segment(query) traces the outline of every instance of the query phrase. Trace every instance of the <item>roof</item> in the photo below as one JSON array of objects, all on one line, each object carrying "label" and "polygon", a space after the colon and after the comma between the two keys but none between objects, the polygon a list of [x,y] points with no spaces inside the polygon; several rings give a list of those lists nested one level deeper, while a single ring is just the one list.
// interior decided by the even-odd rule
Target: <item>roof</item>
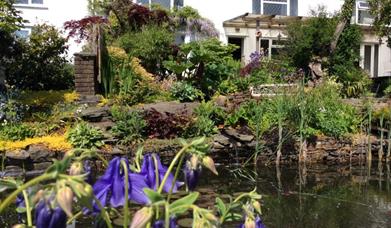
[{"label": "roof", "polygon": [[274,15],[270,15],[254,14],[246,13],[244,14],[239,16],[228,20],[223,22],[223,26],[226,27],[256,27],[257,25],[257,20],[259,23],[260,27],[275,27],[286,26],[287,23],[296,21],[300,20],[304,20],[308,19],[308,17],[296,16],[288,16]]}]

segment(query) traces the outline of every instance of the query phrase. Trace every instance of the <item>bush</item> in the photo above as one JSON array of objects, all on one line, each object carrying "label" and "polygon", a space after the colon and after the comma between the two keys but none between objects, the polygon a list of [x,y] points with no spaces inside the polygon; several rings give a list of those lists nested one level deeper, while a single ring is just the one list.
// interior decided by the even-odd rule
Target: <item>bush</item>
[{"label": "bush", "polygon": [[287,27],[288,37],[286,48],[287,48],[287,52],[291,58],[293,65],[299,68],[306,69],[313,56],[327,57],[329,53],[330,44],[334,36],[334,33],[337,21],[335,17],[330,19],[326,14],[321,12],[317,17],[311,18],[305,21],[300,21],[293,23]]},{"label": "bush", "polygon": [[124,110],[115,106],[111,109],[111,113],[115,122],[115,124],[112,130],[114,136],[120,139],[120,143],[127,145],[127,144],[136,143],[142,140],[145,133],[145,128],[147,124],[143,118],[142,114],[136,111],[129,112],[129,110]]},{"label": "bush", "polygon": [[154,109],[152,109],[145,112],[145,119],[147,123],[147,129],[146,127],[148,137],[150,138],[169,139],[177,137],[183,134],[187,127],[190,121],[185,115],[180,113],[178,114],[169,113],[167,112],[163,114]]},{"label": "bush", "polygon": [[[340,86],[334,82],[330,81],[326,81],[324,84],[312,90],[305,95],[305,101],[299,104],[305,104],[306,120],[308,127],[320,132],[328,136],[339,138],[344,136],[349,133],[354,133],[357,129],[358,125],[360,121],[355,109],[348,105],[343,103],[340,97]],[[299,113],[298,106],[296,106],[296,110],[294,110],[290,113]],[[300,119],[300,118],[292,116],[292,118]]]},{"label": "bush", "polygon": [[118,73],[118,85],[119,95],[118,100],[122,103],[130,105],[152,101],[155,96],[160,95],[161,91],[160,92],[159,87],[155,82],[152,74],[148,73],[140,64],[140,60],[136,58],[132,58],[129,64],[126,62],[119,66]]},{"label": "bush", "polygon": [[73,87],[73,77],[72,68],[68,63],[66,59],[67,48],[66,41],[55,28],[55,27],[43,24],[33,27],[29,39],[24,41],[20,40],[22,47],[23,55],[19,58],[6,70],[8,83],[9,83],[23,89],[38,90],[52,90],[68,89]]},{"label": "bush", "polygon": [[125,49],[128,54],[141,60],[141,64],[151,73],[163,75],[164,73],[163,65],[163,61],[167,59],[170,54],[172,54],[172,45],[174,42],[174,36],[172,32],[162,27],[154,25],[149,25],[143,27],[141,31],[137,32],[130,32],[126,34],[119,38],[119,43],[121,47]]},{"label": "bush", "polygon": [[22,124],[4,124],[0,126],[0,138],[1,140],[5,140],[14,141],[23,140],[27,138],[31,138],[35,136],[35,132],[32,128],[32,127],[26,124],[20,123]]},{"label": "bush", "polygon": [[97,148],[102,147],[104,144],[103,140],[104,138],[103,132],[101,130],[94,127],[84,122],[82,122],[78,124],[68,132],[67,137],[68,142],[74,147],[77,148],[82,148],[86,149]]},{"label": "bush", "polygon": [[386,87],[384,91],[383,90],[384,95],[389,96],[387,97],[391,97],[391,84],[387,87]]},{"label": "bush", "polygon": [[193,86],[189,83],[188,82],[180,81],[181,82],[177,82],[172,86],[171,91],[172,96],[182,102],[191,102],[193,101],[202,99],[204,96],[204,95],[201,90],[198,89]]},{"label": "bush", "polygon": [[224,123],[225,113],[221,108],[216,106],[212,101],[207,102],[202,102],[195,110],[194,108],[195,119],[194,121],[187,131],[187,135],[192,137],[199,136],[209,136],[213,134],[218,132],[216,125]]}]

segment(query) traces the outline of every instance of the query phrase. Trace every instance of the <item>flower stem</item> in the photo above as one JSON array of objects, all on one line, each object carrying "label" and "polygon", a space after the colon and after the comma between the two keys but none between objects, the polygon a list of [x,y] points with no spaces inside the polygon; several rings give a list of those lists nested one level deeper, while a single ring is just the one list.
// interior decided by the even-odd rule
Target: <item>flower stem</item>
[{"label": "flower stem", "polygon": [[104,208],[99,200],[99,198],[98,200],[94,194],[93,197],[98,207],[101,211],[101,214],[106,223],[108,228],[112,228],[112,225],[109,217],[106,210]]},{"label": "flower stem", "polygon": [[163,189],[164,185],[168,178],[168,177],[172,170],[174,166],[178,160],[182,155],[191,145],[189,144],[187,145],[185,145],[176,155],[172,161],[162,181],[159,187],[158,192],[159,193],[161,193]]},{"label": "flower stem", "polygon": [[22,191],[24,198],[26,210],[27,223],[28,227],[32,227],[32,222],[31,211],[28,195],[26,191],[27,190],[24,190]]},{"label": "flower stem", "polygon": [[125,161],[123,160],[121,160],[121,165],[122,165],[124,170],[125,184],[125,194],[124,211],[124,220],[123,227],[126,228],[128,227],[129,217],[128,200],[129,202],[129,182],[128,177],[129,179],[128,172],[128,167]]},{"label": "flower stem", "polygon": [[75,220],[82,215],[83,215],[83,212],[81,211],[77,213],[74,215],[74,216],[69,219],[68,218],[67,224],[69,225],[70,224]]},{"label": "flower stem", "polygon": [[0,205],[0,213],[2,213],[6,207],[8,207],[17,196],[19,194],[24,190],[39,183],[40,182],[48,180],[53,179],[57,176],[52,174],[54,173],[48,173],[37,177],[31,180],[19,187],[6,198]]},{"label": "flower stem", "polygon": [[179,172],[183,163],[185,156],[181,156],[181,158],[177,167],[174,178],[172,182],[172,183],[167,199],[168,204],[170,201],[174,186],[179,174]]},{"label": "flower stem", "polygon": [[105,167],[108,167],[108,162],[103,156],[98,153],[96,153],[96,156],[104,163]]},{"label": "flower stem", "polygon": [[156,158],[155,154],[152,154],[152,157],[154,162],[155,178],[156,182],[154,187],[157,188],[158,188],[159,184],[159,173],[158,166],[158,162]]},{"label": "flower stem", "polygon": [[170,213],[169,208],[169,204],[168,200],[165,204],[165,227],[168,228],[170,227]]}]

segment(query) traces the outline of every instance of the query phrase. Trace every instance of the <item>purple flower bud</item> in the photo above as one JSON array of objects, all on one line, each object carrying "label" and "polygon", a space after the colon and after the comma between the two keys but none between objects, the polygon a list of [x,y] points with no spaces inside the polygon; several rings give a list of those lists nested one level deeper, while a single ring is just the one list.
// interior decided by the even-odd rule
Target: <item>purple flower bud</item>
[{"label": "purple flower bud", "polygon": [[[157,220],[157,222],[156,220],[152,226],[152,228],[166,228],[164,227],[165,223],[164,220]],[[175,228],[179,227],[177,225],[176,218],[173,216],[171,217],[170,218],[169,228]]]},{"label": "purple flower bud", "polygon": [[[185,181],[189,191],[193,191],[196,187],[198,183],[199,177],[201,173],[201,167],[197,164],[198,165],[194,165],[194,162],[188,161],[187,161],[184,172],[185,176]],[[192,159],[190,160],[194,161],[194,159]]]},{"label": "purple flower bud", "polygon": [[39,202],[35,209],[35,224],[36,228],[65,228],[66,226],[66,220],[67,218],[65,213],[61,208],[57,207],[53,210],[43,201]]}]

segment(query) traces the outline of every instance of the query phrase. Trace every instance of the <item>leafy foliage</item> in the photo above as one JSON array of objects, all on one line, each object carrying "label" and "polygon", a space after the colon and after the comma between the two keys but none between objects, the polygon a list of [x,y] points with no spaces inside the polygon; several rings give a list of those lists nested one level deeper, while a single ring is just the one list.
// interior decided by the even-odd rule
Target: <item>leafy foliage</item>
[{"label": "leafy foliage", "polygon": [[104,145],[104,142],[102,141],[104,138],[103,132],[101,130],[94,127],[84,122],[80,122],[82,123],[79,123],[73,128],[69,131],[67,135],[67,139],[70,144],[76,148],[83,148],[85,149],[98,148]]},{"label": "leafy foliage", "polygon": [[177,82],[172,86],[171,91],[172,96],[182,102],[185,102],[199,100],[203,98],[204,94],[198,89],[193,86],[189,83],[184,81],[181,81]]},{"label": "leafy foliage", "polygon": [[111,109],[111,113],[115,122],[115,126],[112,129],[113,135],[120,139],[121,144],[128,144],[135,143],[142,140],[143,136],[145,132],[146,123],[143,118],[142,114],[136,111],[130,111],[122,109],[116,106]]},{"label": "leafy foliage", "polygon": [[149,138],[170,139],[176,137],[180,135],[184,132],[187,127],[188,123],[190,122],[186,115],[177,114],[169,113],[170,112],[162,113],[159,112],[155,109],[151,109],[146,111],[144,120],[147,122],[147,134]]},{"label": "leafy foliage", "polygon": [[4,124],[0,126],[0,140],[8,140],[12,141],[23,140],[27,138],[31,138],[35,136],[35,132],[30,126],[26,124],[21,123],[19,124]]},{"label": "leafy foliage", "polygon": [[187,134],[191,136],[209,136],[215,133],[217,133],[218,129],[216,125],[224,123],[225,112],[221,108],[216,106],[212,101],[208,102],[202,102],[194,111],[195,116],[195,120],[189,128]]},{"label": "leafy foliage", "polygon": [[376,31],[380,37],[384,37],[384,36],[388,37],[388,46],[391,46],[391,31],[389,26],[391,23],[391,17],[389,12],[391,11],[391,3],[390,1],[378,0],[370,0],[367,2],[369,2],[371,10],[371,14],[374,15],[374,20],[373,25]]},{"label": "leafy foliage", "polygon": [[143,27],[141,31],[134,32],[130,32],[125,34],[119,38],[119,42],[122,48],[131,56],[139,58],[141,60],[141,64],[145,67],[148,72],[159,74],[163,75],[163,61],[167,59],[172,52],[171,46],[174,42],[174,38],[173,33],[168,30],[164,28],[154,25],[149,25],[144,27]]},{"label": "leafy foliage", "polygon": [[330,44],[333,38],[336,25],[336,18],[329,18],[326,14],[321,12],[317,17],[311,18],[303,22],[301,21],[293,23],[287,28],[288,35],[287,46],[287,52],[291,58],[293,65],[299,68],[306,69],[313,56],[325,57],[329,55]]},{"label": "leafy foliage", "polygon": [[8,70],[7,68],[8,75],[7,79],[9,83],[23,89],[40,90],[48,90],[52,89],[56,90],[63,89],[67,89],[73,86],[73,79],[72,68],[67,63],[65,55],[67,51],[66,41],[53,26],[43,24],[32,27],[32,31],[28,41],[20,41],[23,48],[23,54],[21,58],[15,60]]}]

